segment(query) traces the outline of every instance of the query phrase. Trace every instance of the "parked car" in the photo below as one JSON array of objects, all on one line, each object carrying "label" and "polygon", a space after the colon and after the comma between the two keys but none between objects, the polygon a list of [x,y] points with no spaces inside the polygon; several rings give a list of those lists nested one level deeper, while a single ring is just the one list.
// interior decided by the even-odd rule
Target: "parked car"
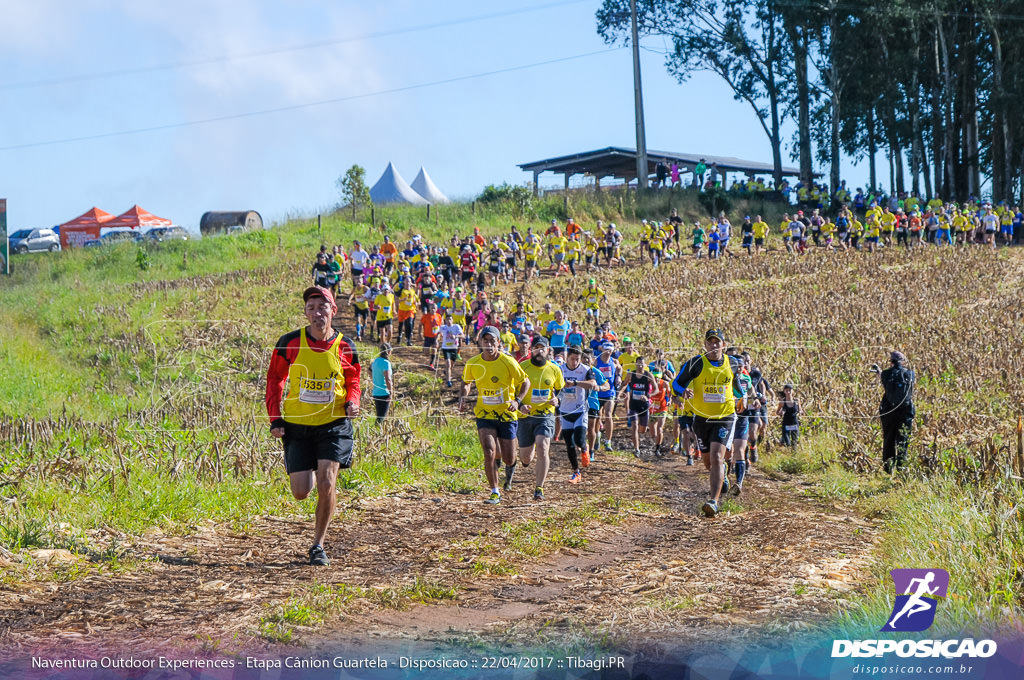
[{"label": "parked car", "polygon": [[146,232],[145,237],[148,240],[159,242],[170,240],[189,240],[189,233],[183,228],[179,226],[171,226],[169,227],[156,227]]},{"label": "parked car", "polygon": [[10,252],[22,254],[30,252],[37,252],[46,251],[55,252],[61,250],[59,236],[51,229],[40,228],[42,229],[23,229],[15,232],[9,236],[9,242]]},{"label": "parked car", "polygon": [[111,231],[103,235],[97,239],[91,239],[84,242],[83,247],[96,247],[102,245],[110,245],[128,242],[139,242],[143,240],[142,235],[135,231],[131,230],[121,230],[117,231]]}]

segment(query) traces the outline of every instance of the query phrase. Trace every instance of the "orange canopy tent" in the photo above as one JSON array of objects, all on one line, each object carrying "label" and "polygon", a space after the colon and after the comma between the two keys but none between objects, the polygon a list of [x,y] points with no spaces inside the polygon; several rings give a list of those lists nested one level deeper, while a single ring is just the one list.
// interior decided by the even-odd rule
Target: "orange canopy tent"
[{"label": "orange canopy tent", "polygon": [[102,225],[107,228],[129,228],[133,229],[172,226],[173,222],[168,219],[155,216],[139,206],[135,204],[132,208]]},{"label": "orange canopy tent", "polygon": [[99,238],[101,227],[105,227],[115,217],[111,214],[94,207],[85,213],[68,222],[59,225],[61,248],[80,247],[89,239]]}]

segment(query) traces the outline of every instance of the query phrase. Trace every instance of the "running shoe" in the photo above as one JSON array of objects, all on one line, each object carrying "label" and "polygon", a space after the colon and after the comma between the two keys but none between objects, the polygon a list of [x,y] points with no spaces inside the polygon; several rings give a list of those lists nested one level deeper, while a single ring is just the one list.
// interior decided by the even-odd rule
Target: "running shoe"
[{"label": "running shoe", "polygon": [[613,450],[611,445],[611,441],[610,440],[606,440],[604,444],[605,450],[609,452]]},{"label": "running shoe", "polygon": [[315,545],[309,549],[309,564],[312,566],[325,566],[329,565],[329,560],[323,547],[319,545]]},{"label": "running shoe", "polygon": [[507,492],[512,491],[512,484],[515,467],[514,465],[512,466],[505,466],[505,478],[503,486],[503,490]]},{"label": "running shoe", "polygon": [[431,363],[432,364],[428,364],[429,369],[432,370],[436,370],[435,365]]},{"label": "running shoe", "polygon": [[756,449],[752,449],[749,453],[749,463],[757,463],[758,459],[758,452]]},{"label": "running shoe", "polygon": [[588,467],[591,462],[591,457],[588,450],[584,449],[582,453],[581,462],[581,467]]},{"label": "running shoe", "polygon": [[488,498],[483,501],[485,504],[496,505],[500,503],[500,494],[497,492],[492,492]]},{"label": "running shoe", "polygon": [[688,455],[686,458],[686,465],[689,466],[693,466],[694,464],[694,459],[692,455]]},{"label": "running shoe", "polygon": [[[594,450],[596,451],[588,451],[588,457],[590,462],[592,463],[596,461],[596,452],[598,451]],[[600,445],[598,444],[597,448],[599,449]]]},{"label": "running shoe", "polygon": [[713,500],[710,499],[705,502],[701,508],[702,513],[707,517],[714,517],[718,512],[718,508],[717,503]]},{"label": "running shoe", "polygon": [[577,484],[581,481],[582,477],[580,471],[576,469],[573,473],[569,480],[569,484]]},{"label": "running shoe", "polygon": [[739,497],[742,492],[742,484],[738,483],[732,487],[731,491],[733,496]]},{"label": "running shoe", "polygon": [[641,452],[640,448],[636,448],[634,452],[634,457],[639,458],[640,458],[641,454]]},{"label": "running shoe", "polygon": [[533,496],[533,500],[539,502],[544,500],[544,496],[543,491],[541,487],[536,487]]},{"label": "running shoe", "polygon": [[724,476],[721,488],[721,495],[725,495],[729,493],[730,487],[728,476]]},{"label": "running shoe", "polygon": [[446,386],[449,388],[453,387],[452,386],[452,382],[453,381],[449,380],[446,382]]}]

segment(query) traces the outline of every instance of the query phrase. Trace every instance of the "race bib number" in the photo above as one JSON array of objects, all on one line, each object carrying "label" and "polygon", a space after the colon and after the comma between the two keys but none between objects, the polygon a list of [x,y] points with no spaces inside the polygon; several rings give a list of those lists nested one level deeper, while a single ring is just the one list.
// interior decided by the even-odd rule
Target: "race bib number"
[{"label": "race bib number", "polygon": [[611,379],[614,370],[612,366],[601,366],[599,368],[601,372],[607,379]]},{"label": "race bib number", "polygon": [[563,399],[566,400],[575,398],[577,392],[577,388],[573,387],[565,387],[561,392]]},{"label": "race bib number", "polygon": [[485,390],[481,395],[481,402],[485,405],[492,406],[505,404],[505,400],[503,390]]},{"label": "race bib number", "polygon": [[547,401],[550,397],[550,389],[532,389],[531,402],[536,403]]},{"label": "race bib number", "polygon": [[724,385],[720,387],[712,385],[705,385],[703,391],[703,399],[705,403],[725,403],[725,394],[727,386]]},{"label": "race bib number", "polygon": [[303,403],[320,405],[333,403],[335,396],[335,379],[317,380],[304,377],[299,377],[299,401]]}]

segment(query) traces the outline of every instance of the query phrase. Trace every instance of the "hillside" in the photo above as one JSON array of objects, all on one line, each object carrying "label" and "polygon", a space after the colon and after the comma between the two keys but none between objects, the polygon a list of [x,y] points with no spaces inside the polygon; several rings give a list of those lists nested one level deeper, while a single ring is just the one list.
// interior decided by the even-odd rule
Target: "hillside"
[{"label": "hillside", "polygon": [[[705,327],[723,327],[732,343],[749,349],[774,384],[793,382],[808,414],[796,452],[773,446],[751,473],[750,491],[711,522],[695,516],[707,484],[702,466],[687,467],[678,456],[601,455],[578,486],[568,486],[564,446],[553,443],[551,492],[545,505],[532,504],[522,480],[497,513],[482,504],[482,460],[471,421],[455,412],[454,397],[414,350],[396,352],[400,398],[395,417],[379,429],[366,417],[357,425],[357,465],[339,476],[339,513],[327,542],[339,561],[316,573],[301,562],[314,505],[290,498],[277,442],[268,435],[262,397],[270,349],[281,334],[302,323],[299,295],[318,245],[381,238],[367,226],[336,217],[292,222],[268,231],[139,249],[132,246],[31,258],[0,286],[0,374],[0,568],[0,647],[10,650],[59,642],[77,645],[131,644],[224,653],[297,644],[323,646],[343,635],[472,640],[488,645],[551,645],[564,649],[663,644],[716,630],[875,630],[889,609],[889,568],[938,565],[950,571],[955,598],[945,604],[937,624],[945,631],[1006,629],[1021,617],[1022,475],[1024,468],[1017,418],[1024,410],[1024,383],[1011,377],[1024,325],[1019,249],[986,249],[787,254],[778,247],[762,258],[669,262],[657,270],[637,264],[594,274],[608,294],[607,316],[646,351],[663,348],[675,364],[697,352]],[[878,473],[877,380],[866,368],[894,347],[906,353],[919,377],[911,474],[893,478]],[[425,210],[382,211],[395,239],[418,233],[436,243],[479,226],[487,235],[506,229],[517,217],[461,204],[426,218]],[[551,299],[580,319],[582,278],[545,278],[521,290],[535,305]],[[636,224],[615,207],[574,213],[585,225],[597,218],[620,221],[631,244]],[[549,200],[518,226],[540,228],[561,206]],[[679,206],[688,220],[700,211],[693,204]],[[351,326],[351,311],[343,306],[341,327]]]}]

